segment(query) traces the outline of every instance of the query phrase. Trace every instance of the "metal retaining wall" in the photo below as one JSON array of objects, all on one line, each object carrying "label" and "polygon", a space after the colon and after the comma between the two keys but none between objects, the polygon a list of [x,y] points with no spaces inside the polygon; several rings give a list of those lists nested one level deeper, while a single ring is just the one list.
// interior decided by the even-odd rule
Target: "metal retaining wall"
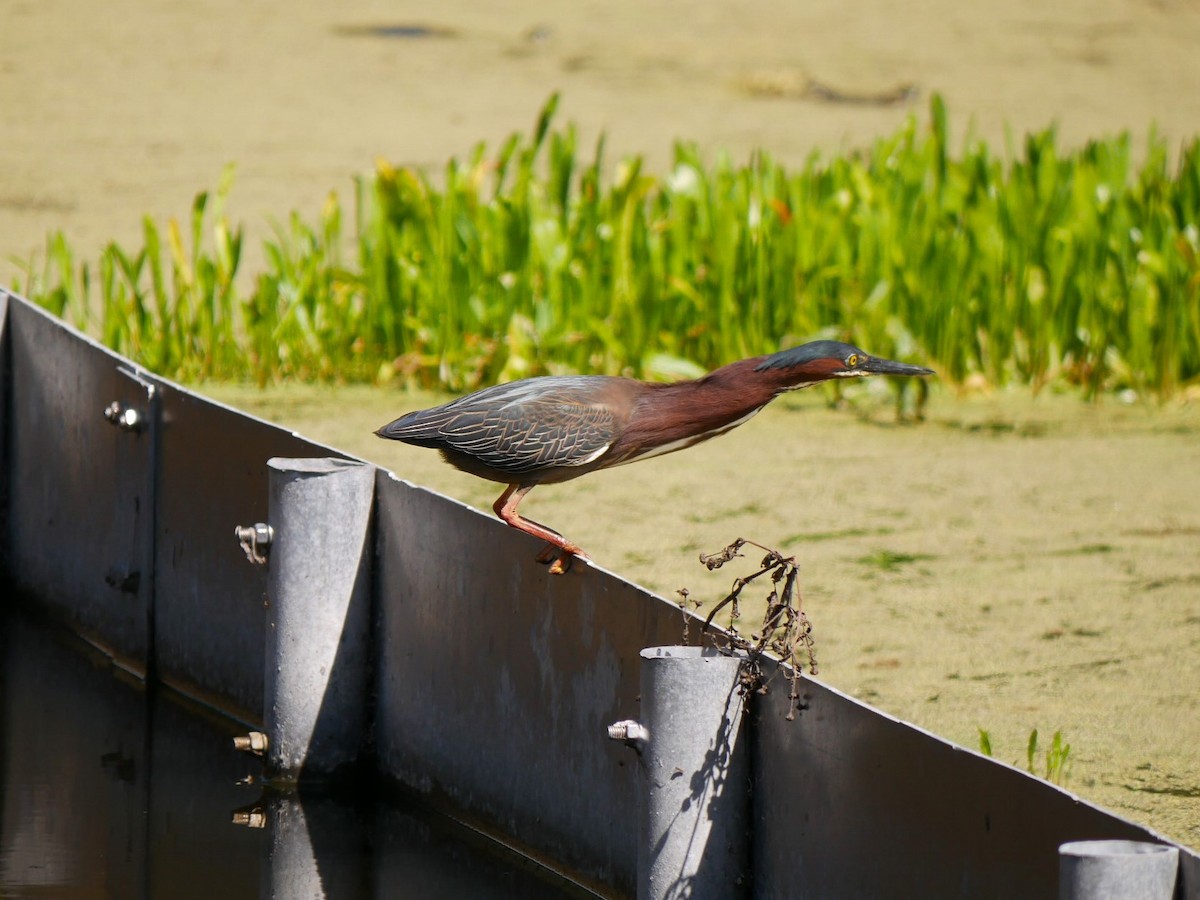
[{"label": "metal retaining wall", "polygon": [[[341,456],[339,452],[196,395],[135,366],[16,296],[0,290],[3,319],[5,521],[3,535],[3,571],[19,590],[32,595],[123,666],[142,676],[151,670],[158,679],[248,722],[262,721],[266,569],[248,565],[233,536],[235,526],[267,519],[266,460],[272,456]],[[132,409],[138,420],[133,427],[124,427]],[[118,424],[104,414],[114,407]]]},{"label": "metal retaining wall", "polygon": [[[637,883],[639,790],[636,755],[605,735],[607,724],[638,715],[640,650],[680,643],[684,623],[679,608],[606,571],[578,564],[558,578],[532,562],[537,542],[470,508],[377,469],[369,576],[372,613],[368,762],[467,821],[607,895],[632,895]],[[233,539],[234,527],[268,520],[268,459],[347,456],[154,377],[14,296],[0,290],[3,319],[3,575],[133,672],[168,683],[245,722],[263,723],[268,568],[249,564]],[[806,707],[795,722],[785,722],[786,690],[769,693],[750,716],[754,897],[957,896],[1047,896],[1056,893],[1059,844],[1083,838],[1162,840],[1146,829],[1087,804],[1039,779],[942,741],[810,679],[804,683]],[[1200,895],[1200,858],[1180,852],[1184,896]],[[311,522],[313,529],[337,529],[341,522]]]}]

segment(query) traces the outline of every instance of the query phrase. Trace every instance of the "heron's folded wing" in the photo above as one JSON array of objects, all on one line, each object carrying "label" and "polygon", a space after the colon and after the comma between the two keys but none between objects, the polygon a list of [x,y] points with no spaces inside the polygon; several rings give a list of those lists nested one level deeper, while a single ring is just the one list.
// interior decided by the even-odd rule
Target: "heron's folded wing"
[{"label": "heron's folded wing", "polygon": [[499,471],[519,475],[547,468],[584,465],[596,459],[606,451],[614,439],[615,423],[612,413],[602,405],[552,393],[524,398],[501,406],[459,406],[438,430],[446,447],[468,455]]}]

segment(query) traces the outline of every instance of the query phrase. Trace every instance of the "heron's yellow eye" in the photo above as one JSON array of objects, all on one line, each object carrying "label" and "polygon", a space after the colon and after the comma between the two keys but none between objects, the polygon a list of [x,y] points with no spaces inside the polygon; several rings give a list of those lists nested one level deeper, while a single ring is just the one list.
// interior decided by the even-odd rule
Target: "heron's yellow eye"
[{"label": "heron's yellow eye", "polygon": [[846,358],[845,363],[847,367],[852,368],[858,365],[860,361],[860,357],[856,354],[852,354]]}]

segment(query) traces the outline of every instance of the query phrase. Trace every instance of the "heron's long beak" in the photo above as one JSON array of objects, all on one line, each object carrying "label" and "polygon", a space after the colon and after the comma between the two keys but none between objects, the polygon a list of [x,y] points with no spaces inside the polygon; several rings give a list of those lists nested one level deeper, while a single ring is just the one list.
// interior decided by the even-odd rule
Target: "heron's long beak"
[{"label": "heron's long beak", "polygon": [[871,375],[925,376],[935,374],[933,370],[926,368],[876,357],[868,357],[866,361],[861,364],[860,370]]}]

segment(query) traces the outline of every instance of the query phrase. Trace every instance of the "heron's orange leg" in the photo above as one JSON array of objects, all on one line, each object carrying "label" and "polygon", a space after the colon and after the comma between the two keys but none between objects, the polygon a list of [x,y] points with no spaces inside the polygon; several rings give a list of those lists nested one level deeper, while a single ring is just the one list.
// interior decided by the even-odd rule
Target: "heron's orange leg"
[{"label": "heron's orange leg", "polygon": [[561,551],[549,570],[554,574],[563,574],[569,566],[572,557],[578,556],[586,560],[588,558],[579,546],[567,540],[560,534],[552,529],[517,514],[517,508],[523,498],[535,485],[511,484],[492,506],[497,516],[510,526],[544,540],[550,545],[538,555],[537,561],[544,564],[552,561],[556,550]]}]

